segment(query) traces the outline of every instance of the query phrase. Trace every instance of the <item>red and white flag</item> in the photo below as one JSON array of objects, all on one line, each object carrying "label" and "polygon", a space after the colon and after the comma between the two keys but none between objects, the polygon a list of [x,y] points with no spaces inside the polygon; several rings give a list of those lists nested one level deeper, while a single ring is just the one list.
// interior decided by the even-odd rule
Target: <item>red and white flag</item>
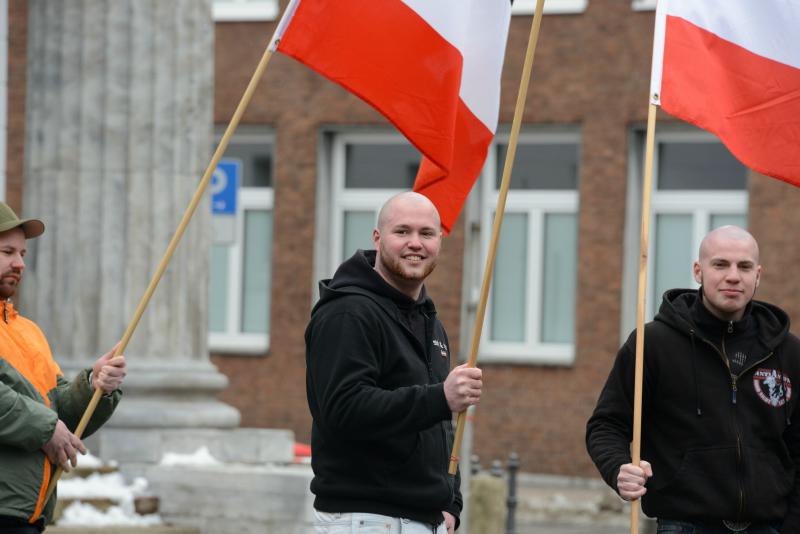
[{"label": "red and white flag", "polygon": [[742,163],[759,172],[800,186],[800,0],[658,0],[651,86],[651,101],[669,113],[715,134]]},{"label": "red and white flag", "polygon": [[438,208],[446,232],[451,229],[482,167],[497,125],[500,90],[500,79],[510,18],[510,2],[506,0],[292,0],[272,40],[271,47],[300,61],[363,99],[390,120],[424,156],[414,189],[430,198]]}]

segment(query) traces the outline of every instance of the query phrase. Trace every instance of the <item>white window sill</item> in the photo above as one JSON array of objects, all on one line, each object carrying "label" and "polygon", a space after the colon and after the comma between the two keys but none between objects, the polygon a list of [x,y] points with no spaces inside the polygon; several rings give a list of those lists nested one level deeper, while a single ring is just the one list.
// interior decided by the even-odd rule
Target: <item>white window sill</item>
[{"label": "white window sill", "polygon": [[276,20],[279,10],[278,0],[265,0],[263,1],[253,1],[240,3],[220,2],[214,2],[213,7],[213,18],[216,22],[245,21],[269,21]]},{"label": "white window sill", "polygon": [[[544,14],[570,14],[583,13],[586,9],[588,4],[588,0],[547,0],[544,6]],[[512,9],[512,15],[529,15],[534,14],[536,5],[536,0],[515,0]]]},{"label": "white window sill", "polygon": [[486,347],[482,347],[478,361],[479,364],[514,364],[550,366],[573,366],[575,357],[574,345],[568,344],[538,344],[534,346],[529,346],[517,344],[508,344],[492,343]]},{"label": "white window sill", "polygon": [[657,0],[632,0],[632,6],[631,6],[634,11],[651,11],[656,9]]},{"label": "white window sill", "polygon": [[264,334],[241,334],[237,335],[214,333],[210,333],[208,343],[210,352],[225,355],[248,356],[263,356],[268,352],[269,346],[269,336]]}]

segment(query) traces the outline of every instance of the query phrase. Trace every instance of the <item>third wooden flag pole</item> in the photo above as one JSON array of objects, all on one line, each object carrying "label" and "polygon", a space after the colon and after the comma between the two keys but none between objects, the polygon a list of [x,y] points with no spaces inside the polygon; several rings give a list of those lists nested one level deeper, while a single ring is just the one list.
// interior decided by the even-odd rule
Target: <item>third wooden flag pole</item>
[{"label": "third wooden flag pole", "polygon": [[[477,364],[478,352],[485,314],[505,207],[522,119],[528,89],[530,80],[543,12],[544,0],[537,0],[517,99],[508,148],[506,156],[492,230],[491,238],[485,266],[479,302],[473,327],[468,365],[473,368]],[[463,439],[467,410],[458,413],[455,437],[450,459],[449,474],[456,475],[460,450]]]}]

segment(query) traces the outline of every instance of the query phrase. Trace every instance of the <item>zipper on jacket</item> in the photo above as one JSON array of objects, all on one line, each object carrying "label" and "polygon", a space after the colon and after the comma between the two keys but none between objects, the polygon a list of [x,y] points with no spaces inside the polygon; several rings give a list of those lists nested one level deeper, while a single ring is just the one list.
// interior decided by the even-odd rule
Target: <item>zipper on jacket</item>
[{"label": "zipper on jacket", "polygon": [[742,439],[737,420],[736,407],[737,376],[732,374],[733,399],[733,423],[736,442],[736,465],[738,497],[738,506],[736,518],[739,520],[743,514],[745,497],[743,478],[744,467],[743,464]]},{"label": "zipper on jacket", "polygon": [[740,485],[739,492],[739,508],[737,516],[737,519],[741,519],[744,509],[744,494],[743,490]]},{"label": "zipper on jacket", "polygon": [[[735,408],[737,404],[738,378],[748,371],[767,360],[773,355],[772,351],[743,369],[739,375],[732,373],[730,369],[730,365],[726,356],[720,349],[707,339],[700,337],[700,339],[710,346],[720,357],[728,370],[731,380],[731,394],[732,404]],[[743,459],[741,447],[741,438],[736,420],[736,415],[734,412],[734,431],[736,436],[737,478],[739,500],[738,505],[737,520],[741,518],[745,508],[745,496],[742,479],[742,465]],[[729,322],[727,329],[728,333],[732,333],[733,329],[733,323]],[[724,348],[724,335],[722,342]]]},{"label": "zipper on jacket", "polygon": [[3,301],[3,319],[6,324],[8,323],[8,316],[7,305],[7,301]]}]

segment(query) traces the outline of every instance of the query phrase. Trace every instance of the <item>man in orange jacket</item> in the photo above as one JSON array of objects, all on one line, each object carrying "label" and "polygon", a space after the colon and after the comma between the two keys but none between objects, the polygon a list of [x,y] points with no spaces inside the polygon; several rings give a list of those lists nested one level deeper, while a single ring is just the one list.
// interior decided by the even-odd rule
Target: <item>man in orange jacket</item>
[{"label": "man in orange jacket", "polygon": [[69,471],[77,464],[77,453],[86,453],[86,447],[73,433],[95,389],[100,389],[105,393],[86,430],[87,435],[98,429],[111,415],[121,396],[118,389],[127,371],[124,356],[113,356],[113,349],[98,359],[91,369],[84,370],[71,382],[67,381],[53,358],[47,341],[37,325],[17,312],[10,300],[15,293],[25,267],[26,240],[40,236],[44,231],[44,224],[36,219],[20,220],[10,207],[0,201],[0,353],[0,534],[30,534],[41,532],[52,517],[56,499],[44,500],[53,471],[51,464]]}]

